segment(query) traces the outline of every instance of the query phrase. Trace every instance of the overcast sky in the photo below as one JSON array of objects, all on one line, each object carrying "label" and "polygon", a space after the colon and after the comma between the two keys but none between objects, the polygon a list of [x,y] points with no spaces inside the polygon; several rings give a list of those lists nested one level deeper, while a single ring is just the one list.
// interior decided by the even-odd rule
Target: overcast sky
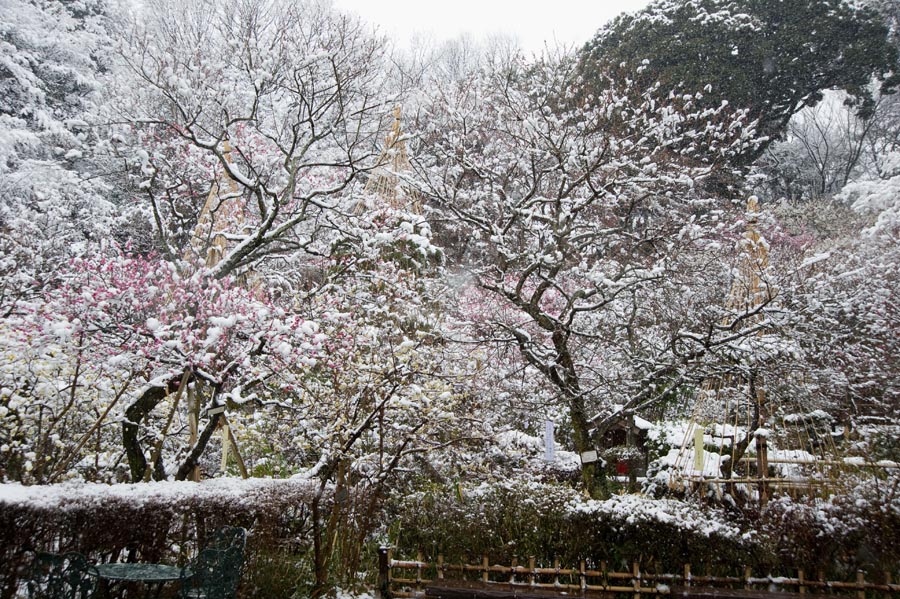
[{"label": "overcast sky", "polygon": [[381,31],[396,40],[401,47],[408,45],[410,38],[417,33],[438,41],[455,38],[464,33],[469,33],[477,38],[500,32],[515,36],[525,50],[537,52],[544,46],[544,42],[580,45],[589,40],[600,26],[621,12],[637,10],[646,5],[649,0],[547,0],[541,2],[527,0],[333,0],[336,7],[360,14],[365,21],[378,26]]}]

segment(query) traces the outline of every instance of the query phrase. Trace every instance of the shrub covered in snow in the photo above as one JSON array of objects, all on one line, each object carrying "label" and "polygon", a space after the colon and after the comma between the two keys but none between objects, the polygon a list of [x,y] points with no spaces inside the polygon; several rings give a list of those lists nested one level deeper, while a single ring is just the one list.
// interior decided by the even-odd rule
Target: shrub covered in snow
[{"label": "shrub covered in snow", "polygon": [[399,555],[413,554],[420,549],[433,558],[442,553],[446,561],[466,561],[487,553],[493,560],[509,563],[512,558],[524,560],[533,555],[547,564],[558,557],[562,563],[577,564],[582,558],[595,563],[605,559],[612,567],[639,561],[643,566],[680,571],[685,559],[715,567],[738,567],[749,561],[764,561],[754,535],[747,533],[721,510],[696,503],[676,500],[657,500],[637,495],[618,495],[606,500],[586,500],[571,487],[520,480],[510,480],[471,488],[435,489],[404,498],[395,505],[397,512],[389,541],[397,546]]},{"label": "shrub covered in snow", "polygon": [[858,569],[881,572],[894,571],[900,561],[900,479],[888,480],[869,479],[845,492],[817,502],[798,502],[784,496],[770,503],[762,513],[758,529],[771,545],[771,550],[778,561],[788,567],[828,571],[838,570],[838,574],[850,575]]},{"label": "shrub covered in snow", "polygon": [[183,563],[192,557],[211,532],[222,526],[243,526],[249,530],[246,568],[242,586],[246,589],[271,584],[266,580],[273,560],[272,547],[288,545],[303,547],[310,541],[310,504],[316,495],[317,485],[303,480],[246,479],[215,479],[201,482],[163,482],[128,485],[78,484],[27,486],[16,484],[0,484],[0,596],[11,596],[36,551],[78,551],[93,559],[137,558],[147,562]]},{"label": "shrub covered in snow", "polygon": [[589,500],[567,486],[519,479],[464,488],[436,488],[396,501],[387,540],[400,556],[413,556],[421,549],[429,560],[442,554],[446,563],[477,562],[487,554],[493,563],[510,563],[513,558],[524,564],[531,555],[548,566],[557,557],[563,565],[576,567],[581,559],[597,565],[603,559],[613,569],[628,569],[634,560],[646,571],[681,572],[684,562],[691,562],[694,572],[742,575],[746,565],[759,575],[796,576],[798,569],[851,580],[857,568],[880,572],[895,570],[900,557],[900,485],[884,480],[826,500],[778,498],[758,513],[731,511],[689,499],[655,499],[642,495],[615,495],[605,500]]}]

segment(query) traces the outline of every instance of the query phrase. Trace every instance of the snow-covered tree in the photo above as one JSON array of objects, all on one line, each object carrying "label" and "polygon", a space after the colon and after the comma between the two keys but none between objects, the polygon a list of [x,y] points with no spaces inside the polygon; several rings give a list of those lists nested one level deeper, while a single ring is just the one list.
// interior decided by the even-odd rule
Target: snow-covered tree
[{"label": "snow-covered tree", "polygon": [[121,99],[110,106],[110,119],[128,123],[139,147],[141,187],[147,192],[140,200],[157,234],[162,253],[171,259],[183,256],[212,182],[220,177],[225,182],[210,210],[210,229],[201,233],[200,245],[223,233],[231,245],[215,267],[213,277],[243,272],[264,260],[271,269],[284,264],[278,260],[286,254],[315,247],[320,231],[330,228],[329,213],[341,209],[342,192],[365,170],[374,166],[379,119],[389,110],[383,83],[384,43],[355,18],[335,12],[327,3],[313,1],[298,3],[263,0],[226,5],[210,1],[196,3],[160,2],[149,5],[131,31],[122,52],[125,74],[119,78],[117,92]]},{"label": "snow-covered tree", "polygon": [[115,10],[104,0],[73,3],[5,0],[0,11],[0,211],[0,315],[14,313],[16,301],[33,296],[53,281],[55,265],[108,235],[117,211],[110,201],[109,184],[101,178],[102,168],[97,158],[98,139],[89,115],[89,106],[99,96],[101,75],[108,67],[109,31]]},{"label": "snow-covered tree", "polygon": [[[740,114],[729,117],[723,109],[696,111],[694,96],[667,96],[651,89],[635,105],[632,90],[617,90],[612,82],[598,97],[585,99],[576,109],[562,109],[574,96],[572,62],[563,60],[489,72],[468,86],[436,91],[418,165],[423,184],[444,219],[468,242],[463,262],[476,284],[493,298],[493,310],[485,315],[498,338],[517,345],[525,362],[540,372],[567,409],[577,452],[592,449],[592,417],[600,408],[622,403],[629,411],[664,398],[686,379],[684,368],[716,346],[743,335],[730,326],[717,327],[708,320],[709,328],[687,327],[684,320],[700,299],[686,281],[702,269],[704,251],[709,262],[722,245],[717,238],[723,226],[723,203],[702,190],[702,181],[717,171],[728,156],[755,143]],[[586,488],[597,489],[595,465],[584,469]],[[703,157],[719,155],[718,165]]]},{"label": "snow-covered tree", "polygon": [[[170,262],[97,252],[75,260],[60,272],[60,284],[35,301],[22,306],[21,315],[4,322],[4,425],[13,443],[7,450],[7,460],[23,464],[24,472],[6,471],[7,476],[45,481],[69,476],[69,468],[91,453],[102,479],[112,474],[107,469],[126,456],[131,480],[142,480],[149,470],[144,444],[151,446],[157,479],[170,475],[183,479],[203,453],[221,415],[211,415],[199,440],[190,448],[167,439],[174,414],[189,384],[203,383],[210,389],[203,410],[227,404],[235,407],[252,400],[264,402],[296,388],[303,370],[315,362],[317,346],[323,342],[316,325],[275,306],[262,290],[248,291],[228,279],[210,281],[199,274],[183,279]],[[110,426],[122,421],[121,443],[109,436]],[[161,404],[169,417],[150,421],[150,412]],[[161,456],[162,443],[168,441],[171,449]]]}]

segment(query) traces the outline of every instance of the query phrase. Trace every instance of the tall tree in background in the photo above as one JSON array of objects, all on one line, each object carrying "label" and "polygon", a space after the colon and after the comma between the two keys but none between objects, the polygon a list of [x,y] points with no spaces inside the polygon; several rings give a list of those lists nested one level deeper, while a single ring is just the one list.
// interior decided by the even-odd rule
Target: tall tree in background
[{"label": "tall tree in background", "polygon": [[[706,299],[691,290],[687,279],[710,268],[698,256],[721,246],[715,238],[727,203],[705,194],[699,182],[721,169],[730,155],[755,142],[741,115],[692,110],[690,98],[659,100],[652,89],[638,94],[608,86],[598,97],[571,111],[558,111],[560,99],[574,97],[572,60],[547,60],[534,65],[513,62],[470,79],[470,85],[436,88],[417,165],[425,188],[447,222],[457,222],[459,238],[469,240],[464,265],[472,281],[486,293],[479,328],[493,332],[493,341],[517,347],[524,361],[541,375],[566,410],[576,451],[585,452],[596,448],[592,420],[597,411],[611,412],[615,403],[630,411],[660,401],[686,380],[695,359],[734,338],[734,326],[687,333],[684,323],[690,314],[692,324],[721,322],[722,314],[699,316]],[[602,493],[602,469],[590,462],[583,469],[583,484],[591,493]],[[746,314],[729,315],[739,322]]]},{"label": "tall tree in background", "polygon": [[[869,85],[873,77],[883,81],[884,89],[894,88],[897,51],[888,41],[888,30],[878,13],[841,0],[658,0],[640,12],[620,16],[598,32],[582,51],[580,70],[590,89],[603,85],[601,74],[624,68],[625,75],[647,85],[659,81],[664,89],[680,89],[689,93],[701,92],[700,106],[718,107],[723,101],[748,110],[751,119],[758,119],[757,131],[771,142],[781,135],[793,114],[820,101],[824,89],[840,88],[849,92],[864,115],[872,107]],[[764,143],[736,157],[742,166],[753,162],[768,146]]]},{"label": "tall tree in background", "polygon": [[[350,209],[349,190],[361,171],[374,164],[378,121],[383,112],[383,41],[371,35],[358,19],[335,12],[326,3],[255,0],[226,5],[208,0],[187,5],[161,0],[146,8],[143,21],[134,25],[124,45],[117,98],[109,107],[111,119],[128,124],[132,142],[138,144],[140,190],[135,200],[153,227],[161,256],[185,270],[191,268],[179,259],[192,254],[204,257],[216,238],[224,238],[220,259],[199,275],[210,280],[226,280],[252,270],[259,284],[290,303],[290,294],[308,283],[302,263],[312,255],[324,255],[341,228],[339,217]],[[141,424],[183,376],[177,373],[170,379],[150,380],[143,392],[129,399],[129,424],[122,429],[134,473],[141,469],[141,452],[128,426]],[[207,211],[203,227],[196,227],[205,203]],[[203,382],[191,368],[188,382]],[[211,185],[215,201],[205,202]],[[216,382],[209,400],[215,402]]]},{"label": "tall tree in background", "polygon": [[34,296],[53,282],[57,264],[107,235],[115,213],[106,182],[99,177],[95,155],[98,139],[90,125],[89,107],[100,93],[102,72],[108,68],[111,18],[106,0],[79,2],[34,2],[6,0],[0,6],[0,257],[0,315],[6,317],[17,311],[16,303]]}]

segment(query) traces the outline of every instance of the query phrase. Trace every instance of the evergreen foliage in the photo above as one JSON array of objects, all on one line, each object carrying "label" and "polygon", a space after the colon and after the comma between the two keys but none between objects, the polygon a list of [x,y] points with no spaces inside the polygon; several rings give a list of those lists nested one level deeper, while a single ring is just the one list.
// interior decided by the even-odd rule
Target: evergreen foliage
[{"label": "evergreen foliage", "polygon": [[[872,78],[882,81],[885,89],[892,89],[897,83],[893,70],[897,60],[897,49],[888,42],[888,29],[875,11],[840,0],[658,0],[639,13],[622,15],[601,30],[582,50],[580,69],[589,89],[604,85],[602,75],[613,70],[647,85],[660,82],[663,89],[681,88],[685,93],[703,92],[701,104],[717,108],[724,100],[736,108],[748,109],[751,119],[759,119],[758,131],[771,142],[781,135],[792,116],[805,106],[813,106],[822,99],[822,90],[838,88],[848,91],[863,115],[871,111],[873,103],[869,86]],[[743,166],[756,160],[768,144],[749,149],[737,158]]]}]

